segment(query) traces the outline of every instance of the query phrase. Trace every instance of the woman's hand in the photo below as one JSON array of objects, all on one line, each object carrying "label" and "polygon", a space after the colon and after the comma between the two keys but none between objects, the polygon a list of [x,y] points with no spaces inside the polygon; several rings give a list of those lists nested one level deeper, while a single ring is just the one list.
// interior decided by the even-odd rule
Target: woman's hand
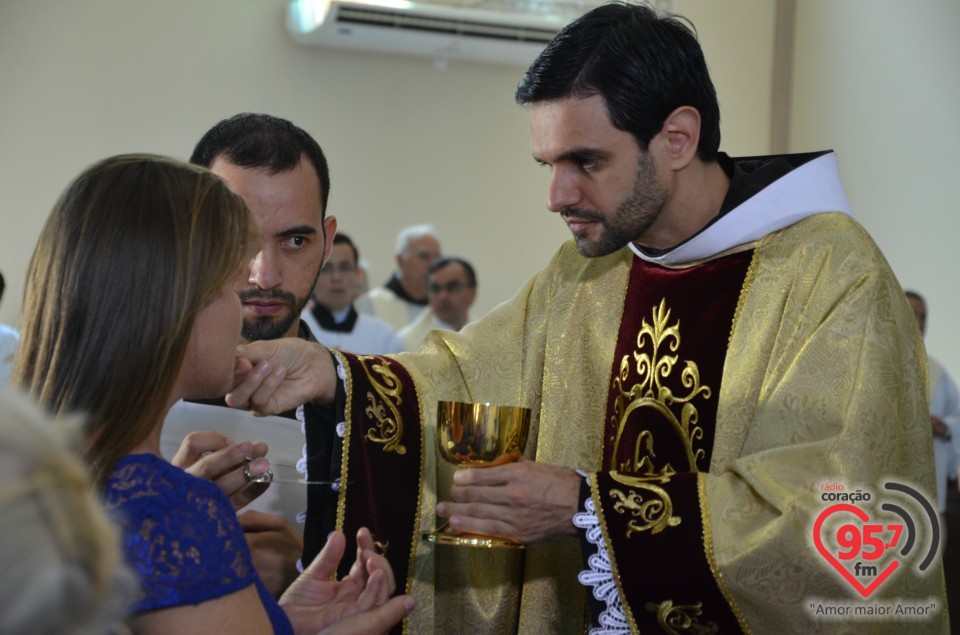
[{"label": "woman's hand", "polygon": [[388,561],[375,551],[373,540],[368,530],[363,528],[357,534],[358,554],[350,573],[340,581],[332,579],[344,553],[346,541],[342,533],[334,532],[316,558],[281,597],[279,602],[285,611],[298,635],[322,633],[329,635],[349,635],[355,633],[385,633],[412,611],[415,603],[411,596],[389,597],[395,589],[394,575]]},{"label": "woman's hand", "polygon": [[235,509],[240,509],[261,495],[269,487],[269,483],[252,483],[246,474],[254,477],[264,474],[270,467],[270,463],[265,457],[269,448],[265,443],[244,441],[236,443],[226,436],[215,432],[203,431],[190,433],[185,437],[171,463],[200,478],[213,482],[229,497]]}]

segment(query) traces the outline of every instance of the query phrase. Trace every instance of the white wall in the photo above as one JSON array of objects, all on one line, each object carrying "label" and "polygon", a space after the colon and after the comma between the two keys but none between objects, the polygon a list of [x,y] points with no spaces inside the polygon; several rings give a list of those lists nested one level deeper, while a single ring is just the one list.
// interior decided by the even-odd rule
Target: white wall
[{"label": "white wall", "polygon": [[794,152],[829,147],[837,149],[847,193],[855,213],[882,249],[902,284],[920,291],[928,300],[927,349],[957,375],[960,371],[960,337],[956,336],[960,315],[957,242],[960,237],[960,205],[955,189],[960,176],[960,37],[960,4],[955,0],[922,0],[906,3],[893,0],[803,0],[797,3],[796,67],[792,109],[791,144]]},{"label": "white wall", "polygon": [[689,19],[697,31],[713,81],[717,90],[721,113],[721,149],[733,156],[748,156],[768,153],[770,148],[770,131],[774,40],[775,0],[675,0],[675,12]]},{"label": "white wall", "polygon": [[[0,321],[14,322],[19,314],[22,283],[30,253],[52,203],[68,181],[91,162],[118,152],[148,151],[186,158],[200,135],[217,120],[241,111],[263,111],[289,118],[315,136],[327,152],[332,168],[330,212],[339,217],[341,229],[355,237],[374,270],[374,283],[390,274],[395,233],[408,224],[432,220],[443,234],[445,252],[464,256],[477,266],[480,288],[475,317],[508,297],[549,258],[568,233],[563,223],[543,210],[547,174],[530,160],[526,111],[513,103],[513,92],[523,69],[451,62],[446,71],[434,70],[431,60],[306,48],[292,44],[283,30],[283,0],[0,0],[0,267],[9,289],[0,307]],[[738,154],[766,151],[773,3],[738,0],[718,4],[710,0],[678,0],[677,11],[690,15],[700,32],[721,98],[725,147]]]},{"label": "white wall", "polygon": [[[477,262],[485,298],[505,294],[494,283],[497,258],[527,248],[536,262],[545,260],[565,234],[542,210],[537,171],[528,155],[526,114],[511,102],[518,71],[510,68],[458,65],[437,73],[429,60],[331,52],[292,45],[283,29],[283,3],[278,0],[164,1],[91,0],[3,1],[0,11],[0,189],[3,193],[0,265],[12,288],[1,309],[5,322],[16,318],[27,260],[49,208],[66,182],[91,161],[122,151],[150,151],[186,158],[200,135],[217,120],[240,111],[263,111],[289,118],[311,132],[324,147],[332,167],[330,212],[339,216],[343,230],[352,234],[374,267],[377,281],[389,273],[396,230],[410,223],[434,220],[448,241],[448,249]],[[535,266],[516,258],[509,278],[528,276]],[[512,291],[520,283],[505,279]]]},{"label": "white wall", "polygon": [[[547,173],[529,160],[527,114],[511,100],[521,69],[460,63],[438,72],[427,59],[329,51],[293,45],[283,32],[283,0],[0,0],[0,266],[9,287],[0,308],[0,322],[16,322],[28,258],[50,207],[69,179],[94,160],[117,152],[150,151],[186,158],[198,137],[217,120],[243,110],[268,112],[290,118],[316,136],[327,152],[334,173],[330,211],[339,216],[342,229],[356,237],[378,280],[389,274],[394,233],[407,224],[432,220],[441,228],[447,253],[462,255],[477,264],[481,285],[475,316],[508,297],[545,262],[568,233],[562,223],[543,209]],[[927,345],[954,373],[960,373],[960,339],[952,334],[960,315],[955,244],[960,232],[960,207],[952,190],[960,170],[960,73],[960,4],[955,0],[920,0],[909,4],[893,0],[804,0],[797,5],[790,135],[792,151],[836,148],[854,211],[883,249],[903,284],[924,292],[931,306]],[[696,24],[722,102],[723,148],[734,155],[768,152],[775,1],[763,0],[676,0],[676,10]]]}]

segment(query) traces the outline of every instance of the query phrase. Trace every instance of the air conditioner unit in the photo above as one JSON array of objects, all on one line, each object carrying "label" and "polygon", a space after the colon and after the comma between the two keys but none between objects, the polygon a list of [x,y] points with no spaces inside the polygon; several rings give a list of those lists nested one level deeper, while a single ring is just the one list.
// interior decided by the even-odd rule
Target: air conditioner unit
[{"label": "air conditioner unit", "polygon": [[436,60],[457,59],[523,66],[528,66],[563,26],[566,20],[557,15],[535,15],[405,2],[358,0],[292,0],[288,6],[287,27],[294,40],[300,43],[356,50],[429,56]]}]

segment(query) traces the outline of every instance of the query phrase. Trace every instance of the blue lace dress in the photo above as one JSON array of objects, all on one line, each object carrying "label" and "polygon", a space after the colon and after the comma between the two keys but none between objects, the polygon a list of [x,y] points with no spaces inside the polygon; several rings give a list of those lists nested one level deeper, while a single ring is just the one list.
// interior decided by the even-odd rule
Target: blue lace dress
[{"label": "blue lace dress", "polygon": [[107,481],[104,496],[106,506],[122,527],[124,552],[128,563],[137,573],[141,587],[138,601],[134,608],[136,613],[184,605],[193,605],[230,594],[254,583],[276,634],[293,635],[293,630],[284,612],[266,589],[253,568],[249,550],[229,499],[211,482],[194,477],[157,456],[146,454],[124,456],[118,463]]}]

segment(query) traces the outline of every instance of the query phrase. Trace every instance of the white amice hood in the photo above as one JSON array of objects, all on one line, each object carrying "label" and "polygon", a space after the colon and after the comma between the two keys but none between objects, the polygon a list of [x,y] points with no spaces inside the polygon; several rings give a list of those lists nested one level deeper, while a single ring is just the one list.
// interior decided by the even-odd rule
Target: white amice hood
[{"label": "white amice hood", "polygon": [[807,162],[791,171],[728,212],[701,232],[670,251],[656,256],[647,255],[632,242],[629,246],[635,254],[646,261],[667,266],[672,266],[704,260],[738,246],[754,242],[771,233],[790,226],[814,214],[836,212],[853,216],[839,177],[836,153],[831,151]]}]

